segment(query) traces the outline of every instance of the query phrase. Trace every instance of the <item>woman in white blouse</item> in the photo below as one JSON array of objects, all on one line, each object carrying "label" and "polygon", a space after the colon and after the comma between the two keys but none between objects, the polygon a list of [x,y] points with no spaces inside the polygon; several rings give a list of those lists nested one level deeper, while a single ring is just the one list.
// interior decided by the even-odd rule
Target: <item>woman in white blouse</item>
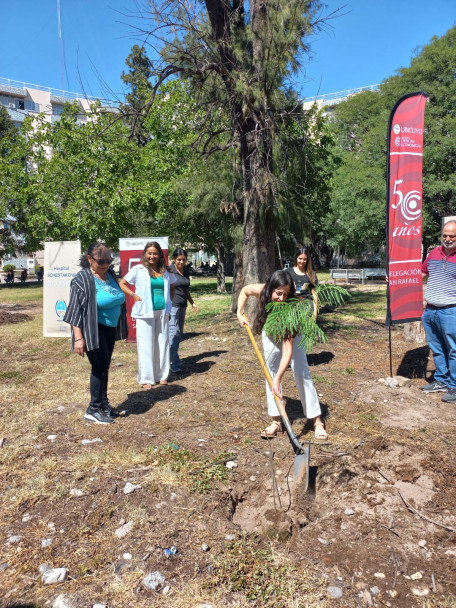
[{"label": "woman in white blouse", "polygon": [[146,244],[144,249],[141,263],[133,267],[119,282],[122,291],[128,296],[132,297],[135,303],[131,315],[136,321],[136,325],[138,361],[138,381],[144,389],[150,389],[157,383],[165,385],[169,374],[169,321],[174,293],[174,285],[176,279],[173,273],[168,271],[162,249],[158,242],[153,241]]}]

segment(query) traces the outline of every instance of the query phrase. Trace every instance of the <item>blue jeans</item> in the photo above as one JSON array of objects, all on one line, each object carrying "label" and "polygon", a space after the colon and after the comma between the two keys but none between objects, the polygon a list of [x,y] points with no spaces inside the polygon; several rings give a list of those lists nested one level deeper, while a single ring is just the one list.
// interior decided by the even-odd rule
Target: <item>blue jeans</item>
[{"label": "blue jeans", "polygon": [[172,372],[180,371],[181,363],[178,353],[179,346],[183,336],[184,323],[186,314],[186,307],[174,307],[173,305],[171,312],[169,328],[170,346],[170,364]]},{"label": "blue jeans", "polygon": [[437,309],[426,309],[423,314],[422,321],[425,331],[428,344],[433,353],[436,370],[434,376],[434,380],[445,383],[450,389],[456,389],[456,307],[451,308]]}]

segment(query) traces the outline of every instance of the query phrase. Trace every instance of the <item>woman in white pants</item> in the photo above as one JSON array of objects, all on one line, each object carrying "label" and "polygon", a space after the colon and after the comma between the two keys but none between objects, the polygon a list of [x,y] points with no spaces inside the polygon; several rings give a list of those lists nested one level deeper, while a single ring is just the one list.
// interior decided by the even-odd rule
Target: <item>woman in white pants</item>
[{"label": "woman in white pants", "polygon": [[[305,350],[299,348],[300,336],[288,336],[279,344],[275,344],[265,332],[263,328],[267,318],[266,305],[271,302],[284,302],[289,297],[295,297],[295,286],[291,277],[287,272],[279,270],[273,273],[265,284],[251,284],[243,287],[238,298],[237,313],[238,321],[242,327],[246,324],[243,314],[248,297],[252,296],[257,297],[259,301],[257,314],[253,326],[254,331],[262,334],[263,347],[266,364],[273,378],[273,392],[282,399],[282,391],[281,382],[284,373],[290,363],[301,400],[304,416],[308,419],[313,419],[316,440],[327,440],[327,435],[324,424],[321,418],[321,410],[316,391],[309,370]],[[270,388],[266,382],[268,413],[272,418],[272,422],[262,433],[262,437],[267,438],[275,437],[282,428],[280,415]]]},{"label": "woman in white pants", "polygon": [[[146,244],[143,252],[142,263],[135,266],[118,282],[122,290],[127,296],[132,297],[135,303],[131,315],[136,321],[136,330],[138,361],[138,382],[146,390],[158,383],[166,385],[169,372],[169,321],[174,293],[175,276],[166,266],[163,252],[159,242],[153,241]],[[135,293],[131,290],[135,286]]]}]

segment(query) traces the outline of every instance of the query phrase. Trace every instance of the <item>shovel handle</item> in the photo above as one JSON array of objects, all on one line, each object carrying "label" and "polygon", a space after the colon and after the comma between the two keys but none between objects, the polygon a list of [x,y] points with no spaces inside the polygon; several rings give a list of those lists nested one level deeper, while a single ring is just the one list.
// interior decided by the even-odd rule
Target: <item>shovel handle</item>
[{"label": "shovel handle", "polygon": [[297,453],[301,453],[304,449],[302,445],[298,441],[292,429],[282,401],[273,391],[273,380],[268,368],[267,367],[263,356],[256,342],[252,330],[244,313],[243,318],[246,323],[245,327],[259,362],[262,368],[263,373],[267,381],[272,393],[288,434]]}]

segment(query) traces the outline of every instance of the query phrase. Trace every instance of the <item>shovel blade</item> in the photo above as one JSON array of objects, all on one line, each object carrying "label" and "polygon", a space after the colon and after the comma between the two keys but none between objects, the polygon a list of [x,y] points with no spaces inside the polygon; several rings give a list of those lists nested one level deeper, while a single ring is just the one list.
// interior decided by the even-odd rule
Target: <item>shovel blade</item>
[{"label": "shovel blade", "polygon": [[294,464],[294,479],[297,484],[304,484],[304,492],[306,492],[308,488],[309,480],[309,460],[310,448],[307,444],[303,449],[302,453],[296,454]]}]

